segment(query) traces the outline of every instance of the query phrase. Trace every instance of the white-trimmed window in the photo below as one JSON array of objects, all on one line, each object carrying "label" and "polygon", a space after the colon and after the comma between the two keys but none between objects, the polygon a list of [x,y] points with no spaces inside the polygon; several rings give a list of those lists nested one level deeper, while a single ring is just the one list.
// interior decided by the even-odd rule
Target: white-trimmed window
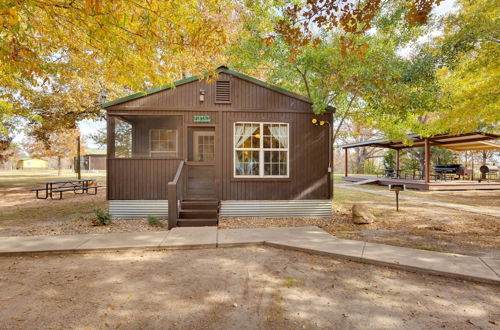
[{"label": "white-trimmed window", "polygon": [[177,130],[169,129],[150,129],[150,150],[151,154],[159,155],[160,154],[167,154],[171,155],[177,153],[177,139],[178,137]]},{"label": "white-trimmed window", "polygon": [[285,123],[266,123],[244,122],[238,122],[234,124],[234,177],[276,177],[289,178],[289,124]]}]

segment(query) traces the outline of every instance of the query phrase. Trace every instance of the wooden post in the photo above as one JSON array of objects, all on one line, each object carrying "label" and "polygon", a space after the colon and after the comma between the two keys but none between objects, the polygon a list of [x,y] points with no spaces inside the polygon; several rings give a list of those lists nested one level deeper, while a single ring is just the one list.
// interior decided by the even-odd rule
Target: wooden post
[{"label": "wooden post", "polygon": [[76,165],[77,177],[79,181],[81,178],[81,163],[80,146],[80,136],[78,136],[77,139],[77,163]]},{"label": "wooden post", "polygon": [[400,149],[396,149],[396,178],[400,179]]},{"label": "wooden post", "polygon": [[111,168],[111,159],[115,158],[115,117],[107,115],[106,117],[107,123],[107,139],[106,137],[107,151],[106,168],[107,172],[106,179],[106,184],[108,188],[106,189],[107,197],[108,201],[111,196],[111,171],[108,170]]},{"label": "wooden post", "polygon": [[430,142],[428,138],[426,138],[425,141],[424,156],[425,154],[425,183],[428,184],[430,183]]},{"label": "wooden post", "polygon": [[177,203],[177,184],[172,182],[169,182],[167,187],[168,205],[168,229],[172,229],[172,228],[176,227],[177,220],[178,216]]},{"label": "wooden post", "polygon": [[345,177],[349,176],[348,175],[348,148],[343,149],[345,150]]},{"label": "wooden post", "polygon": [[115,158],[115,117],[113,116],[107,116],[107,158]]},{"label": "wooden post", "polygon": [[473,182],[474,180],[474,153],[475,152],[471,151],[471,178]]}]

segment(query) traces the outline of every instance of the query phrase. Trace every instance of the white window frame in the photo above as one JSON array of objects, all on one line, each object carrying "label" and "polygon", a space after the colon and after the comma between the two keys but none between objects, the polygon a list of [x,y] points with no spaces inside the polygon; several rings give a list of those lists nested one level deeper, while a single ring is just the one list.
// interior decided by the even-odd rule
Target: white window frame
[{"label": "white window frame", "polygon": [[[159,128],[155,129],[149,129],[149,146],[150,156],[153,154],[177,154],[178,150],[178,130],[176,129],[162,128]],[[175,137],[176,141],[175,142],[175,150],[173,151],[153,151],[152,148],[152,132],[155,131],[160,131],[163,130],[170,130],[175,131]]]},{"label": "white window frame", "polygon": [[[256,179],[279,178],[290,178],[290,127],[289,123],[279,122],[234,122],[233,125],[233,178],[252,178]],[[235,144],[236,140],[235,133],[237,124],[260,124],[260,143],[259,148],[236,148]],[[263,148],[263,128],[265,124],[275,124],[286,125],[287,129],[287,148]],[[245,151],[243,150],[252,151],[259,151],[259,175],[238,175],[236,172],[236,155],[237,151]],[[265,175],[264,168],[264,151],[287,151],[287,175]]]}]

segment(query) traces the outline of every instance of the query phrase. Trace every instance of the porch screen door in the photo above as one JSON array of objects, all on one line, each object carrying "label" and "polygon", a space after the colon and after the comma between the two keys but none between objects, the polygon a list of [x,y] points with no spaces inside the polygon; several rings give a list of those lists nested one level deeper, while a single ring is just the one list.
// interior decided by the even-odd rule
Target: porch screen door
[{"label": "porch screen door", "polygon": [[186,194],[187,199],[201,200],[206,199],[217,199],[217,191],[215,174],[216,172],[216,154],[215,131],[215,127],[190,127],[188,130],[188,152],[187,171]]}]

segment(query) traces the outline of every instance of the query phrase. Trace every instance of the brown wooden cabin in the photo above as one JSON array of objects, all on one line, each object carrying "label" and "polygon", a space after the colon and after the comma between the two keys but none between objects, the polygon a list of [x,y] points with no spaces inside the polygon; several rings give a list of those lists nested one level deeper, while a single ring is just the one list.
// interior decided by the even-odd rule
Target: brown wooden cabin
[{"label": "brown wooden cabin", "polygon": [[313,125],[312,119],[331,122],[333,109],[329,109],[324,115],[313,115],[312,104],[308,99],[221,66],[213,77],[191,77],[168,86],[133,95],[106,103],[108,140],[107,151],[107,195],[110,213],[116,218],[144,217],[150,215],[169,218],[169,226],[217,225],[218,217],[313,217],[330,216],[332,194],[329,125]]},{"label": "brown wooden cabin", "polygon": [[[106,171],[106,163],[107,155],[106,150],[98,149],[90,149],[80,157],[80,170],[89,172],[98,171]],[[77,157],[75,156],[73,160],[73,166],[75,173],[77,170]]]}]

